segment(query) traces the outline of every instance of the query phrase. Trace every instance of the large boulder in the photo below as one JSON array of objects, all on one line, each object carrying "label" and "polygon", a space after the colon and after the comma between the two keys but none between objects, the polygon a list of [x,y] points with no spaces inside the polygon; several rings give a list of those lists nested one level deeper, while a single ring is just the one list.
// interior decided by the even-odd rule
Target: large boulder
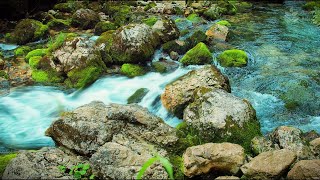
[{"label": "large boulder", "polygon": [[317,138],[311,141],[310,142],[310,146],[312,150],[312,151],[316,157],[320,158],[320,138]]},{"label": "large boulder", "polygon": [[180,60],[181,63],[185,65],[198,65],[209,64],[211,63],[213,58],[211,53],[207,47],[204,43],[200,42],[194,47],[188,51],[187,52]]},{"label": "large boulder", "polygon": [[108,64],[114,64],[135,63],[144,63],[151,60],[151,58],[155,51],[156,46],[158,46],[160,41],[158,35],[154,32],[152,30],[148,25],[144,24],[129,24],[118,29],[114,32],[109,32],[105,34],[106,38],[105,37],[105,42],[101,43],[100,47],[101,47],[104,54],[104,62]]},{"label": "large boulder", "polygon": [[212,65],[207,65],[200,69],[194,70],[172,82],[168,84],[165,88],[164,92],[161,96],[162,103],[167,110],[172,113],[179,117],[182,117],[184,108],[190,103],[193,102],[193,96],[196,89],[203,88],[217,88],[225,90],[229,92],[231,91],[228,78],[222,74],[219,69]]},{"label": "large boulder", "polygon": [[219,24],[215,24],[213,25],[207,30],[205,34],[207,35],[207,38],[211,41],[215,41],[213,42],[219,41],[223,41],[223,43],[226,39],[229,31],[229,28],[227,26]]},{"label": "large boulder", "polygon": [[254,158],[248,163],[242,166],[241,170],[246,177],[250,179],[278,179],[284,175],[285,175],[290,166],[296,159],[296,155],[292,151],[285,149],[281,149],[283,150],[278,150],[265,152],[260,154]]},{"label": "large boulder", "polygon": [[[105,105],[101,102],[92,102],[92,103],[82,106],[71,112],[66,113],[52,124],[46,132],[47,135],[51,136],[57,145],[61,145],[82,155],[91,156],[90,161],[93,167],[93,172],[103,179],[109,178],[114,179],[131,179],[135,178],[142,165],[150,158],[157,154],[167,158],[168,153],[165,148],[173,147],[178,140],[175,129],[166,124],[159,118],[151,114],[144,108],[135,104],[129,105],[119,105],[115,104]],[[144,177],[155,179],[167,179],[168,175],[164,169],[159,163],[147,170]]]},{"label": "large boulder", "polygon": [[46,147],[36,151],[23,151],[19,153],[17,157],[10,162],[6,168],[2,178],[5,179],[73,179],[73,176],[66,173],[61,172],[58,167],[60,166],[64,166],[69,169],[70,169],[80,163],[86,163],[87,161],[83,158],[72,153],[62,148],[50,148]]},{"label": "large boulder", "polygon": [[12,43],[15,43],[20,45],[25,44],[29,42],[40,40],[40,39],[45,37],[48,33],[48,26],[44,25],[39,21],[32,19],[24,19],[20,21],[19,22],[16,26],[13,32],[9,34],[6,34],[6,40]]},{"label": "large boulder", "polygon": [[152,26],[152,30],[157,33],[163,43],[167,42],[171,40],[177,39],[178,38],[180,34],[179,30],[176,25],[174,21],[171,19],[164,17],[163,18],[159,20]]},{"label": "large boulder", "polygon": [[94,47],[94,42],[86,38],[78,37],[67,41],[62,45],[63,46],[52,53],[54,59],[53,59],[52,63],[54,64],[54,68],[59,72],[63,72],[67,77],[65,83],[68,87],[72,87],[81,88],[95,81],[105,71],[106,67],[99,52]]},{"label": "large boulder", "polygon": [[94,11],[90,9],[79,9],[73,14],[72,19],[72,25],[78,27],[82,28],[83,29],[91,29],[95,27],[95,26],[99,21],[99,15]]},{"label": "large boulder", "polygon": [[206,144],[200,145],[187,148],[183,156],[184,170],[184,174],[189,177],[210,173],[210,171],[214,171],[215,175],[237,174],[241,167],[244,163],[245,159],[245,155],[244,150],[240,145],[229,143],[208,143]]},{"label": "large boulder", "polygon": [[319,179],[320,175],[320,159],[315,159],[317,160],[302,160],[296,163],[292,169],[289,172],[287,176],[288,179],[297,179],[301,180],[306,179]]},{"label": "large boulder", "polygon": [[215,142],[227,141],[243,145],[247,150],[250,149],[251,138],[261,134],[260,131],[260,124],[256,117],[256,113],[251,104],[246,100],[237,97],[223,90],[219,89],[210,90],[201,88],[196,94],[196,100],[192,103],[188,105],[184,112],[183,120],[185,121],[188,127],[198,132],[200,137],[206,141]]},{"label": "large boulder", "polygon": [[299,129],[294,127],[284,126],[280,126],[273,131],[272,134],[269,135],[271,140],[274,144],[276,144],[282,149],[287,149],[292,151],[296,153],[299,160],[302,159],[313,159],[314,157],[312,153],[311,149],[307,144],[307,143],[302,136],[303,132]]}]

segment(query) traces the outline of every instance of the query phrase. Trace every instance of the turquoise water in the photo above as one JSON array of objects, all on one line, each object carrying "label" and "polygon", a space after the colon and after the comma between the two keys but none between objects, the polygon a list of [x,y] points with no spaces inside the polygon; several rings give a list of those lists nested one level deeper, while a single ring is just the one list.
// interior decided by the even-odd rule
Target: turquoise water
[{"label": "turquoise water", "polygon": [[[279,125],[293,125],[306,131],[313,130],[320,132],[320,116],[319,112],[320,102],[320,75],[319,71],[320,61],[320,28],[313,25],[296,2],[288,2],[284,6],[278,5],[263,6],[257,5],[255,10],[251,13],[230,17],[229,21],[233,24],[231,28],[229,43],[235,47],[245,50],[249,54],[250,58],[248,66],[243,68],[226,68],[218,67],[229,77],[232,87],[232,92],[238,96],[250,100],[257,112],[263,133],[267,133]],[[181,67],[172,73],[162,74],[151,72],[144,76],[131,79],[121,76],[108,76],[102,77],[85,90],[73,92],[66,92],[56,87],[34,86],[19,88],[6,95],[0,96],[0,152],[3,147],[24,149],[33,148],[39,148],[43,146],[54,146],[53,140],[44,136],[44,132],[52,122],[63,111],[71,110],[94,100],[99,100],[105,103],[116,103],[125,104],[128,97],[140,88],[148,88],[150,91],[139,104],[147,108],[152,112],[166,120],[168,124],[175,126],[181,121],[167,113],[161,104],[159,96],[163,91],[166,84],[191,70],[201,66]],[[199,29],[206,30],[213,22],[194,27],[188,22],[180,25],[180,29],[188,27],[192,31]],[[153,60],[158,60],[161,56],[161,50],[157,50]],[[214,52],[215,56],[221,52]]]}]

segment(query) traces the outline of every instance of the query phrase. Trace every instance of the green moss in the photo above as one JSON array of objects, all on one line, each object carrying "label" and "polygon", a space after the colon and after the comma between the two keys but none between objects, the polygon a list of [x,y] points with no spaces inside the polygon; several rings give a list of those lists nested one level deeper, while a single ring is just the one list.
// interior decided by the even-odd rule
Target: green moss
[{"label": "green moss", "polygon": [[204,43],[200,42],[195,47],[191,49],[184,55],[180,61],[182,64],[187,65],[204,64],[211,63],[212,61],[212,55],[207,47]]},{"label": "green moss", "polygon": [[304,6],[303,4],[303,9],[305,10],[312,11],[310,10],[315,10],[316,8],[320,8],[320,1],[309,1],[311,2],[307,2]]},{"label": "green moss", "polygon": [[114,21],[117,26],[122,26],[128,23],[128,21],[130,18],[129,14],[131,10],[130,6],[124,5],[114,5],[116,6],[111,6],[109,10],[112,12],[108,14],[111,15]]},{"label": "green moss", "polygon": [[82,2],[74,1],[69,1],[65,3],[60,3],[56,4],[53,8],[54,10],[58,10],[62,12],[66,12],[71,13],[77,10],[78,9],[84,8],[84,4]]},{"label": "green moss", "polygon": [[155,16],[152,16],[152,17],[145,19],[144,19],[141,21],[149,26],[153,26],[158,20],[159,19]]},{"label": "green moss", "polygon": [[127,104],[137,103],[141,102],[141,101],[145,95],[149,92],[149,89],[145,88],[141,88],[139,89],[127,99]]},{"label": "green moss", "polygon": [[159,62],[154,62],[152,63],[152,67],[158,72],[163,73],[167,72],[167,68],[163,63],[158,61]]},{"label": "green moss", "polygon": [[144,11],[148,11],[150,9],[154,7],[156,7],[156,3],[155,2],[151,2],[149,3],[144,7]]},{"label": "green moss", "polygon": [[47,54],[48,50],[46,49],[36,49],[31,51],[26,55],[26,59],[29,60],[31,57],[36,56],[43,56]]},{"label": "green moss", "polygon": [[30,67],[34,69],[38,68],[39,62],[41,61],[42,57],[40,56],[34,56],[29,59],[29,63]]},{"label": "green moss", "polygon": [[194,23],[197,23],[201,21],[201,19],[197,14],[193,13],[194,14],[190,14],[187,18],[188,20]]},{"label": "green moss", "polygon": [[233,49],[231,50],[227,50],[222,53],[218,56],[218,60],[222,66],[227,67],[242,67],[247,65],[248,58],[247,53],[241,50]]},{"label": "green moss", "polygon": [[37,82],[44,83],[58,83],[62,81],[63,79],[58,73],[52,70],[45,71],[43,70],[39,70],[33,69],[32,74],[32,79]]},{"label": "green moss", "polygon": [[216,22],[216,24],[223,25],[228,27],[232,25],[228,22],[229,21],[223,20]]},{"label": "green moss", "polygon": [[102,72],[103,74],[103,67],[99,67],[98,65],[90,65],[92,66],[88,66],[82,69],[81,68],[72,70],[67,73],[68,78],[67,79],[65,82],[66,86],[72,88],[70,87],[79,88],[83,88],[92,83],[97,79],[98,79],[101,74]]},{"label": "green moss", "polygon": [[42,23],[37,25],[39,25],[39,26],[36,30],[34,34],[34,38],[36,39],[40,39],[41,38],[48,32],[48,27],[47,25],[43,25]]},{"label": "green moss", "polygon": [[221,8],[217,7],[216,9],[216,7],[212,7],[205,11],[203,15],[208,19],[210,20],[214,20],[218,19],[221,15]]},{"label": "green moss", "polygon": [[47,24],[47,25],[49,28],[50,29],[58,30],[67,29],[71,26],[71,19],[63,20],[65,19],[54,19],[50,20]]},{"label": "green moss", "polygon": [[107,21],[103,21],[98,23],[97,23],[95,27],[95,34],[98,35],[102,34],[102,33],[110,30],[114,30],[118,28],[117,27],[114,23]]},{"label": "green moss", "polygon": [[9,77],[5,70],[0,70],[0,77],[7,79],[9,78]]},{"label": "green moss", "polygon": [[63,45],[65,41],[71,40],[79,35],[76,34],[74,33],[60,33],[52,39],[50,41],[47,45],[48,49],[47,47],[47,54],[49,54],[58,49]]},{"label": "green moss", "polygon": [[175,41],[177,40],[172,40],[167,42],[162,45],[163,51],[169,54],[172,51],[174,51],[178,53],[179,54],[183,54],[188,50],[188,46],[190,46],[184,42],[184,44],[179,44]]},{"label": "green moss", "polygon": [[114,30],[110,30],[110,31],[105,32],[100,35],[100,36],[96,41],[96,45],[99,45],[104,43],[105,45],[106,43],[106,47],[107,49],[111,47],[113,40],[113,33],[115,32]]},{"label": "green moss", "polygon": [[0,176],[1,178],[3,174],[7,165],[8,165],[11,160],[17,156],[17,154],[13,153],[11,154],[6,154],[0,155]]},{"label": "green moss", "polygon": [[16,57],[17,56],[24,56],[29,52],[31,51],[31,47],[27,46],[22,46],[18,48],[14,51]]},{"label": "green moss", "polygon": [[313,17],[312,22],[317,25],[320,26],[320,8],[316,8],[313,13]]},{"label": "green moss", "polygon": [[123,64],[121,67],[121,72],[122,74],[127,76],[131,78],[134,77],[144,75],[146,73],[143,67],[139,65],[134,64],[130,64],[126,63],[128,64]]},{"label": "green moss", "polygon": [[182,156],[178,155],[170,155],[169,158],[169,160],[173,166],[174,179],[180,180],[178,179],[184,179],[184,177],[185,177],[183,172],[184,170],[184,168]]}]

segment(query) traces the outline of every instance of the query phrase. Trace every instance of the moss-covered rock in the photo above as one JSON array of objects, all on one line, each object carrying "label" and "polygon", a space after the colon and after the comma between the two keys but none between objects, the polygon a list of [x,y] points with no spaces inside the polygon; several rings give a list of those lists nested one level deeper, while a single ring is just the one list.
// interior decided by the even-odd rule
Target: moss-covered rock
[{"label": "moss-covered rock", "polygon": [[162,61],[152,62],[152,64],[151,64],[154,69],[158,72],[162,73],[171,72],[177,69],[180,66],[176,63],[171,61],[167,61],[161,60]]},{"label": "moss-covered rock", "polygon": [[225,67],[242,67],[247,65],[248,57],[248,56],[245,51],[234,49],[230,50],[227,50],[222,53],[218,56],[218,60],[221,65]]},{"label": "moss-covered rock", "polygon": [[116,25],[120,27],[121,26],[128,24],[130,19],[130,14],[131,10],[130,6],[126,5],[124,5],[117,3],[108,2],[105,10],[106,14],[108,14],[113,20]]},{"label": "moss-covered rock", "polygon": [[200,42],[195,47],[190,50],[184,55],[180,61],[182,64],[187,65],[193,65],[198,64],[196,65],[206,64],[210,64],[212,61],[212,55],[208,48],[207,47],[204,43]]},{"label": "moss-covered rock", "polygon": [[63,12],[72,13],[78,9],[84,8],[85,7],[85,3],[84,5],[83,1],[69,1],[65,3],[60,3],[56,4],[53,8],[55,10],[60,10],[58,11]]},{"label": "moss-covered rock", "polygon": [[229,27],[232,25],[226,20],[222,20],[215,23],[221,25]]},{"label": "moss-covered rock", "polygon": [[216,6],[212,6],[214,7],[211,7],[202,14],[206,17],[206,18],[210,20],[214,20],[218,19],[221,15],[221,8],[220,8]]},{"label": "moss-covered rock", "polygon": [[185,54],[183,53],[187,52],[189,45],[184,41],[174,40],[166,42],[162,45],[163,51],[169,54],[172,51],[174,51],[180,54]]},{"label": "moss-covered rock", "polygon": [[149,26],[151,27],[158,21],[158,17],[154,16],[147,18],[142,20],[142,22],[143,22]]},{"label": "moss-covered rock", "polygon": [[20,56],[24,56],[29,52],[33,49],[32,48],[28,46],[22,46],[20,47],[15,50],[14,51],[15,56],[18,56],[16,57]]},{"label": "moss-covered rock", "polygon": [[44,56],[48,53],[48,49],[37,49],[30,51],[26,56],[25,58],[28,60],[32,57],[37,56],[42,56],[40,57]]},{"label": "moss-covered rock", "polygon": [[59,19],[53,18],[55,19],[51,19],[47,24],[50,30],[62,30],[70,28],[71,24],[71,19],[63,20],[65,19]]},{"label": "moss-covered rock", "polygon": [[[116,31],[114,30],[111,30],[107,31],[101,34],[97,40],[96,41],[96,45],[98,46],[102,44],[104,44],[108,47],[111,46],[112,45],[113,37],[113,33]],[[108,49],[110,48],[106,48]]]},{"label": "moss-covered rock", "polygon": [[117,28],[117,27],[114,23],[107,21],[102,21],[98,23],[97,23],[94,29],[95,36],[96,35],[100,35],[104,32],[111,30],[116,30]]},{"label": "moss-covered rock", "polygon": [[130,64],[126,63],[128,64],[123,64],[121,67],[121,72],[122,74],[131,78],[138,76],[144,75],[146,72],[144,68],[145,67],[143,67],[139,65],[134,64]]},{"label": "moss-covered rock", "polygon": [[156,7],[156,3],[155,2],[151,2],[149,3],[144,7],[144,11],[148,11],[150,9],[154,7]]},{"label": "moss-covered rock", "polygon": [[219,9],[220,7],[220,12],[225,15],[233,15],[237,13],[237,9],[235,3],[236,5],[236,1],[219,1],[218,4]]},{"label": "moss-covered rock", "polygon": [[311,1],[307,2],[307,3],[303,5],[303,9],[306,10],[311,11],[317,9],[315,8],[320,8],[320,1]]},{"label": "moss-covered rock", "polygon": [[193,23],[197,23],[201,22],[202,18],[201,20],[201,16],[200,18],[199,15],[195,13],[191,14],[186,18]]},{"label": "moss-covered rock", "polygon": [[90,9],[79,9],[73,14],[72,18],[72,22],[71,22],[73,26],[78,27],[84,29],[90,29],[95,27],[95,26],[99,21],[99,17],[97,13]]},{"label": "moss-covered rock", "polygon": [[199,30],[198,30],[194,32],[191,36],[186,39],[186,41],[188,44],[188,49],[189,49],[195,46],[199,43],[202,42],[206,42],[207,37],[205,33],[203,31]]},{"label": "moss-covered rock", "polygon": [[44,83],[58,83],[62,82],[64,78],[59,74],[56,71],[52,70],[38,70],[34,69],[32,72],[32,78],[35,82]]},{"label": "moss-covered rock", "polygon": [[48,53],[47,54],[49,53],[50,54],[54,51],[60,48],[66,41],[70,41],[74,39],[74,38],[78,36],[78,34],[74,33],[60,33],[57,35],[49,41],[47,45],[47,49]]},{"label": "moss-covered rock", "polygon": [[141,88],[139,89],[127,99],[127,104],[137,103],[141,102],[141,101],[144,97],[149,91],[149,89],[145,88]]},{"label": "moss-covered rock", "polygon": [[39,68],[39,64],[42,58],[42,56],[34,56],[29,59],[29,64],[32,69],[36,69]]},{"label": "moss-covered rock", "polygon": [[9,163],[11,160],[12,159],[16,157],[18,155],[14,153],[11,154],[4,154],[2,155],[1,153],[0,158],[0,177],[2,177],[2,175],[4,172],[6,167]]},{"label": "moss-covered rock", "polygon": [[17,24],[13,32],[9,34],[6,34],[6,39],[8,42],[15,43],[20,45],[25,44],[29,42],[40,40],[40,39],[45,37],[47,35],[48,31],[48,26],[46,25],[44,25],[39,21],[31,19],[23,19]]},{"label": "moss-covered rock", "polygon": [[178,38],[180,33],[178,28],[177,27],[175,23],[172,19],[165,17],[163,17],[155,23],[152,27],[152,30],[158,35],[162,42],[167,42],[171,40],[176,39]]},{"label": "moss-covered rock", "polygon": [[320,8],[318,8],[314,10],[313,15],[312,22],[317,25],[320,26]]}]

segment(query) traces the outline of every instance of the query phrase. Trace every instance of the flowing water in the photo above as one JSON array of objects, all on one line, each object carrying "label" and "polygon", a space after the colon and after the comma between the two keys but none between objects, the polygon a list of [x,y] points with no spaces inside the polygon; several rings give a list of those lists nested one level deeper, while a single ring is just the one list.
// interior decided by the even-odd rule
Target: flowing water
[{"label": "flowing water", "polygon": [[[254,12],[235,16],[228,19],[232,22],[230,44],[238,48],[244,49],[250,56],[248,66],[243,68],[225,68],[219,67],[230,79],[233,93],[238,96],[249,100],[257,111],[257,115],[261,123],[263,134],[280,125],[293,125],[306,131],[313,130],[320,132],[320,116],[319,112],[320,102],[319,70],[320,62],[320,28],[313,25],[303,12],[297,2],[288,2],[283,5],[258,5]],[[44,136],[44,132],[54,119],[58,117],[61,112],[70,110],[95,100],[102,101],[107,104],[112,103],[126,104],[127,98],[140,88],[146,88],[150,90],[139,104],[147,108],[153,113],[163,118],[169,125],[174,126],[182,121],[167,113],[161,104],[159,96],[163,91],[166,84],[193,69],[200,68],[200,66],[192,66],[188,67],[180,67],[176,71],[166,74],[151,72],[143,76],[131,79],[121,76],[108,76],[102,77],[89,87],[83,90],[69,93],[56,87],[40,86],[21,87],[14,90],[9,94],[0,97],[0,152],[8,148],[29,149],[55,145],[49,137]],[[211,23],[194,28],[190,23],[182,24],[179,28],[201,29],[206,30]],[[154,60],[162,56],[160,49],[155,53]],[[0,47],[13,47],[2,45]],[[216,55],[220,52],[216,52],[212,55]]]}]

